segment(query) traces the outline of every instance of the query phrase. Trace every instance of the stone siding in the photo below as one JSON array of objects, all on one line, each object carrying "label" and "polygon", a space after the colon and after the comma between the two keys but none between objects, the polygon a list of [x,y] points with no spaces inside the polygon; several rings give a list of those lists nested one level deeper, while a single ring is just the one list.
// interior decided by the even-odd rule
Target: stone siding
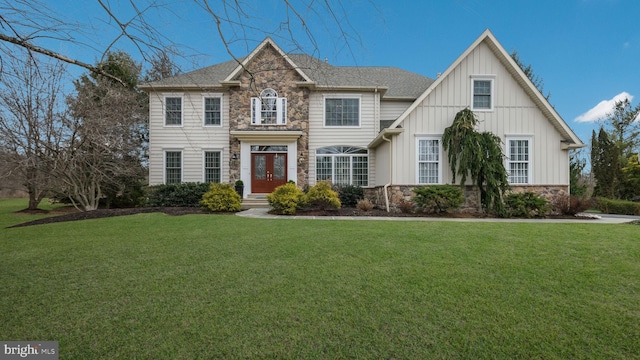
[{"label": "stone siding", "polygon": [[[298,166],[298,184],[305,187],[308,176],[309,100],[310,89],[304,87],[300,87],[296,84],[304,80],[298,73],[272,46],[267,45],[245,66],[245,70],[240,73],[235,80],[240,80],[240,86],[229,88],[229,122],[231,131],[239,130],[246,131],[302,131],[303,135],[297,141],[298,151],[296,155]],[[251,97],[260,97],[260,92],[266,88],[270,88],[276,91],[279,97],[287,99],[287,125],[251,125]],[[240,153],[240,141],[230,134],[230,156]],[[230,178],[235,179],[239,178],[240,168],[240,161],[231,161]],[[298,160],[302,153],[303,160]]]},{"label": "stone siding", "polygon": [[[548,200],[552,204],[556,198],[569,195],[569,190],[568,186],[554,185],[538,185],[536,186],[512,186],[511,191],[517,193],[527,192],[527,191],[536,193]],[[400,212],[403,202],[407,203],[411,201],[414,195],[413,189],[419,186],[415,185],[392,185],[388,187],[390,212]],[[465,186],[464,193],[465,200],[463,204],[458,210],[459,213],[466,213],[473,214],[478,213],[481,205],[479,193],[474,186]],[[365,197],[371,201],[376,207],[384,209],[386,206],[384,192],[384,187],[378,187],[365,189]]]}]

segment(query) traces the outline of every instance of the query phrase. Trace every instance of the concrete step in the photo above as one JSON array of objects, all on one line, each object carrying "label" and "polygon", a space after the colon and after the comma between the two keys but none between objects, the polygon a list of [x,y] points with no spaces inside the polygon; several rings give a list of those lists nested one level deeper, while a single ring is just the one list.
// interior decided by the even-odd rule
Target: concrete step
[{"label": "concrete step", "polygon": [[241,208],[244,210],[252,208],[270,208],[269,204],[267,200],[266,195],[262,194],[251,194],[246,198],[242,200],[242,203]]}]

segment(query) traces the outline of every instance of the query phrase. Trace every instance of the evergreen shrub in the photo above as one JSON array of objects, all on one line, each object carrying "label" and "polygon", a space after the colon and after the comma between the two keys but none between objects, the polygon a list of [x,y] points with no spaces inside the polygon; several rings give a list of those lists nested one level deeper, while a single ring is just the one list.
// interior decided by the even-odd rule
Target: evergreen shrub
[{"label": "evergreen shrub", "polygon": [[209,183],[188,182],[186,183],[177,183],[157,185],[148,187],[146,206],[153,207],[200,207],[200,201],[205,193],[209,190]]},{"label": "evergreen shrub", "polygon": [[225,183],[211,183],[209,189],[202,197],[200,204],[203,207],[213,212],[236,212],[241,210],[241,198],[232,185]]},{"label": "evergreen shrub", "polygon": [[421,211],[428,213],[445,213],[450,212],[460,207],[464,203],[464,198],[462,190],[459,186],[445,185],[434,185],[430,186],[422,186],[414,188],[413,192],[415,193],[413,201]]},{"label": "evergreen shrub", "polygon": [[295,214],[298,209],[304,204],[304,193],[298,188],[296,184],[292,182],[289,182],[285,184],[277,187],[272,193],[267,195],[267,200],[276,213],[283,214]]},{"label": "evergreen shrub", "polygon": [[505,198],[506,214],[510,217],[524,217],[528,218],[535,217],[544,217],[551,209],[546,199],[533,192],[525,192],[521,193],[509,193]]},{"label": "evergreen shrub", "polygon": [[305,195],[305,201],[307,205],[311,208],[324,210],[331,209],[337,209],[341,207],[341,202],[336,191],[333,190],[329,181],[322,181],[311,187]]}]

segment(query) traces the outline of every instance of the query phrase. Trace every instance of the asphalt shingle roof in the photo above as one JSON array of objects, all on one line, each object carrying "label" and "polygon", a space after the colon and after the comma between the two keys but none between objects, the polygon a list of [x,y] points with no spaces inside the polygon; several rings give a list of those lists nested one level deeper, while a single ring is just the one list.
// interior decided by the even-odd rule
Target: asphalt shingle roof
[{"label": "asphalt shingle roof", "polygon": [[[385,97],[396,97],[417,98],[432,84],[434,80],[424,76],[394,67],[342,66],[335,66],[304,54],[288,54],[289,57],[295,65],[319,86],[336,87],[356,86],[373,87],[377,86],[388,88]],[[156,86],[163,86],[178,87],[183,86],[218,87],[223,80],[229,76],[238,65],[236,61],[232,60],[147,84],[151,87]]]}]

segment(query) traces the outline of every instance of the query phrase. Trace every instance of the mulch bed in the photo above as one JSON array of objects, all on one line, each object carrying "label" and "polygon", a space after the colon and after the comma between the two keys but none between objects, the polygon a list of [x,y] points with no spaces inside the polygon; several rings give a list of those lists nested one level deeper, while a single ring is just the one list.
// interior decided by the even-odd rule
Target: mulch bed
[{"label": "mulch bed", "polygon": [[[198,207],[148,207],[113,209],[101,209],[83,212],[79,211],[73,207],[69,206],[59,208],[51,211],[43,210],[22,210],[15,213],[21,214],[45,214],[56,215],[11,226],[8,228],[12,228],[36,225],[92,219],[148,213],[160,212],[168,215],[175,216],[191,214],[211,214],[211,212]],[[374,209],[367,211],[363,211],[359,209],[345,207],[345,208],[325,210],[314,209],[312,210],[301,210],[296,213],[296,216],[348,216],[371,217],[375,216],[382,217],[430,217],[453,218],[488,218],[492,216],[484,214],[479,215],[473,214],[461,214],[457,213],[441,214],[409,213],[394,212],[389,213],[382,209]],[[576,219],[575,217],[569,216],[550,216],[550,218]]]},{"label": "mulch bed", "polygon": [[35,220],[11,226],[8,228],[12,228],[60,222],[64,222],[120,216],[148,213],[161,212],[172,216],[176,216],[190,214],[203,214],[212,213],[201,208],[193,207],[147,207],[133,208],[111,209],[100,209],[82,212],[72,207],[62,207],[52,211],[40,210],[22,210],[15,213],[30,214],[57,214],[54,216]]}]

